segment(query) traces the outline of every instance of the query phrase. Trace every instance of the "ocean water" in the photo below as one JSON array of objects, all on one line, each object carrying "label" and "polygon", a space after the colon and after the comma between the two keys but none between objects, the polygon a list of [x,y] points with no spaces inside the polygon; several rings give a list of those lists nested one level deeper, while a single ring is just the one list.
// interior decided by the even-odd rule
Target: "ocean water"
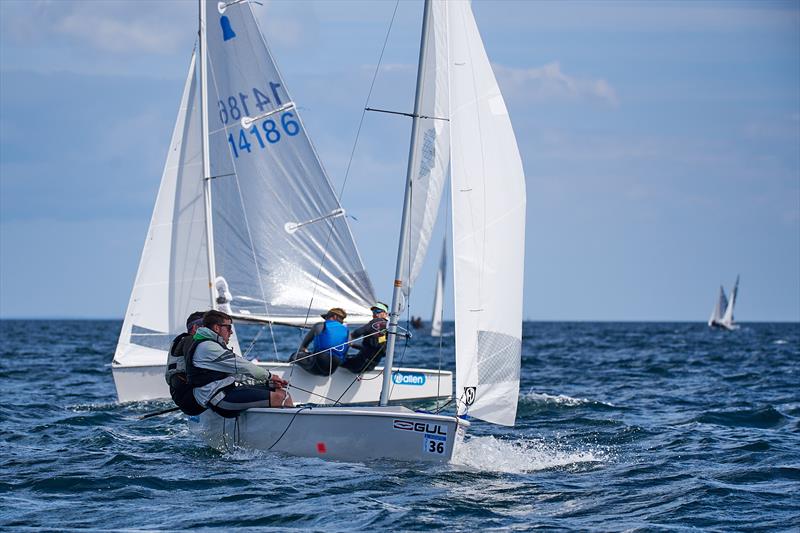
[{"label": "ocean water", "polygon": [[[797,531],[800,527],[800,324],[745,324],[736,332],[711,331],[700,323],[526,323],[524,327],[522,378],[516,427],[505,428],[476,421],[453,464],[338,463],[244,450],[221,453],[212,450],[188,432],[185,420],[176,413],[139,421],[142,414],[172,406],[166,401],[117,404],[109,365],[121,323],[116,321],[0,321],[3,344],[0,359],[0,435],[2,450],[0,485],[0,528],[4,530],[166,530],[203,529],[348,531],[353,530],[632,530]],[[438,341],[419,333],[405,352],[403,364],[435,367],[453,352],[453,336]],[[258,337],[255,353],[272,345],[266,334],[253,328],[240,334]],[[278,331],[283,345],[292,343],[294,331]]]}]

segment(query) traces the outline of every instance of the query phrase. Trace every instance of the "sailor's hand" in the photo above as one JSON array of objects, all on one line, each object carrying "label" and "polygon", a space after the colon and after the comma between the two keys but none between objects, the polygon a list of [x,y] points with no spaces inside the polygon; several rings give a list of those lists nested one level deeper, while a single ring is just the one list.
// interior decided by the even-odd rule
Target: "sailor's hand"
[{"label": "sailor's hand", "polygon": [[271,374],[270,381],[279,389],[286,388],[284,387],[288,386],[288,381],[283,379],[275,374]]}]

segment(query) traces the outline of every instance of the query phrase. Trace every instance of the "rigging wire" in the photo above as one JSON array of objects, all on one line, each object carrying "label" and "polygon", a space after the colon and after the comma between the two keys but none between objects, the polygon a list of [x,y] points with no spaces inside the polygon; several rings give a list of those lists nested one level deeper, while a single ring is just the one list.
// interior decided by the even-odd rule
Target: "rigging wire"
[{"label": "rigging wire", "polygon": [[[446,303],[445,299],[441,303],[441,307],[439,319],[440,323],[439,336],[438,366],[439,378],[437,382],[437,398],[440,397],[441,375],[443,360],[443,332],[441,326],[443,323],[444,310]],[[445,239],[446,237],[448,228],[451,223],[451,188],[446,187],[447,183],[445,183],[447,198],[445,213]],[[436,410],[437,414],[449,404],[455,396],[454,393],[450,400]],[[443,278],[446,278],[446,268],[443,274]],[[445,288],[443,282],[442,291],[444,292]],[[444,252],[446,255],[446,244]],[[456,340],[454,336],[454,343]]]},{"label": "rigging wire", "polygon": [[[364,109],[368,106],[371,96],[382,62],[388,41],[396,16],[399,5],[399,0],[397,0],[391,17],[384,41],[365,102]],[[362,111],[355,137],[346,169],[343,181],[337,196],[337,201],[341,206],[341,200],[347,183],[355,152],[358,144],[366,113],[366,108]],[[326,259],[328,249],[333,232],[333,225],[331,225],[328,234],[323,250],[323,255],[315,280],[318,283]],[[316,292],[317,286],[316,283],[306,313],[305,322],[307,325]],[[294,366],[292,366],[289,378],[293,374]],[[299,350],[302,339],[302,337],[297,345]]]}]

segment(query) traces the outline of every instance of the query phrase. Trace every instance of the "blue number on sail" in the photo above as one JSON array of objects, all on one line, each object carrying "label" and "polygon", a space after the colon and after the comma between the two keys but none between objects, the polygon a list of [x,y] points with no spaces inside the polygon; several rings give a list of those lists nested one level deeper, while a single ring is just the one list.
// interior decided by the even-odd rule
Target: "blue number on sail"
[{"label": "blue number on sail", "polygon": [[277,105],[281,105],[282,103],[277,91],[277,87],[281,87],[281,83],[270,82],[270,87],[272,91],[272,93],[276,101]]},{"label": "blue number on sail", "polygon": [[232,39],[236,37],[236,35],[227,16],[220,16],[220,23],[223,34],[223,41],[227,41]]},{"label": "blue number on sail", "polygon": [[281,120],[283,128],[287,135],[292,136],[299,134],[299,124],[295,120],[291,120],[290,117],[294,117],[293,113],[287,112],[281,116]]},{"label": "blue number on sail", "polygon": [[240,130],[239,141],[239,148],[243,150],[247,150],[248,153],[252,152],[251,151],[251,143],[248,141],[246,136],[244,130]]},{"label": "blue number on sail", "polygon": [[266,105],[270,103],[270,99],[264,94],[256,88],[253,88],[253,92],[256,102],[256,104],[260,112],[263,112]]},{"label": "blue number on sail", "polygon": [[234,141],[232,133],[228,135],[228,141],[231,146],[233,153],[235,158],[238,158],[238,151],[234,142]]},{"label": "blue number on sail", "polygon": [[262,149],[266,146],[265,145],[260,134],[258,127],[255,125],[248,131],[252,134],[257,138],[259,144]]},{"label": "blue number on sail", "polygon": [[228,120],[228,113],[226,108],[224,102],[220,100],[218,102],[220,110],[220,117],[221,121],[223,124],[227,124]]},{"label": "blue number on sail", "polygon": [[230,115],[232,119],[237,120],[241,119],[241,111],[239,110],[236,97],[232,96],[228,98],[228,104],[230,111]]},{"label": "blue number on sail", "polygon": [[276,123],[270,119],[266,119],[262,125],[262,127],[264,130],[267,141],[272,144],[277,143],[280,139],[280,133],[276,127]]},{"label": "blue number on sail", "polygon": [[249,116],[250,114],[247,106],[246,101],[248,97],[247,95],[240,92],[238,93],[245,115]]}]

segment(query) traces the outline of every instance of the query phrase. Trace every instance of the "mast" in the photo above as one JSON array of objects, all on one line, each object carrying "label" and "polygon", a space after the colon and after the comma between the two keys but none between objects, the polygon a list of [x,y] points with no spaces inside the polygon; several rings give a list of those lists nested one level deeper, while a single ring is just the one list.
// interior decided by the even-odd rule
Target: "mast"
[{"label": "mast", "polygon": [[412,195],[412,168],[414,149],[414,140],[417,132],[420,110],[423,63],[426,50],[427,30],[431,9],[431,0],[425,0],[421,36],[414,110],[413,115],[404,200],[401,223],[401,228],[398,246],[396,269],[389,322],[387,327],[388,335],[380,402],[380,406],[387,406],[391,385],[392,369],[397,330],[400,314],[400,304],[403,280],[402,279],[403,266],[407,258],[406,241],[408,232],[410,203]]},{"label": "mast", "polygon": [[209,147],[207,95],[207,28],[206,13],[204,7],[204,0],[198,0],[199,11],[200,75],[200,95],[201,110],[200,117],[202,141],[202,170],[204,185],[204,207],[206,227],[206,239],[208,263],[209,291],[211,308],[216,309],[216,299],[214,283],[216,278],[213,231],[212,210],[212,202]]}]

